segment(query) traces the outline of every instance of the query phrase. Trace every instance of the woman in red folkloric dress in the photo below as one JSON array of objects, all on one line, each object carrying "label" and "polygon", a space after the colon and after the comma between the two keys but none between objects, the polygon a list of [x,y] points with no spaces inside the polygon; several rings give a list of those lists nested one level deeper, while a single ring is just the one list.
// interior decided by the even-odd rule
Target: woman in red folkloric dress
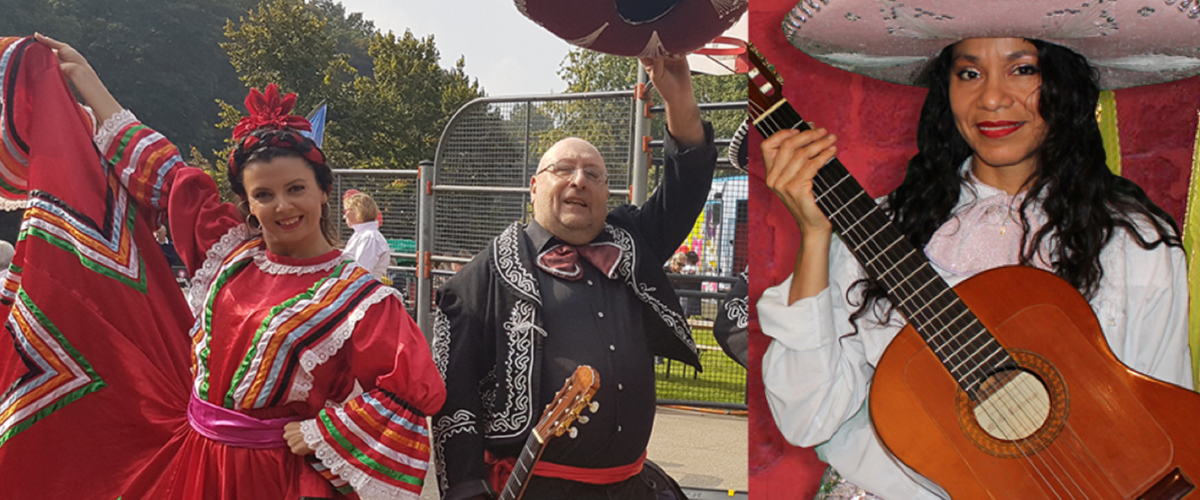
[{"label": "woman in red folkloric dress", "polygon": [[238,144],[230,158],[229,179],[240,206],[220,202],[215,182],[201,170],[187,167],[167,139],[141,124],[116,102],[84,59],[67,45],[39,36],[39,41],[55,50],[64,73],[101,123],[95,143],[138,204],[165,212],[178,253],[194,277],[189,301],[196,319],[190,331],[192,386],[178,389],[190,392],[186,421],[140,471],[123,494],[123,500],[146,498],[235,499],[355,498],[419,498],[429,456],[426,416],[440,409],[446,394],[424,339],[393,288],[382,286],[366,270],[343,258],[336,244],[327,203],[333,178],[320,150],[297,130],[309,128],[305,119],[289,114],[296,96],[281,96],[273,83],[263,94],[253,89],[246,102],[250,115],[233,131]]}]

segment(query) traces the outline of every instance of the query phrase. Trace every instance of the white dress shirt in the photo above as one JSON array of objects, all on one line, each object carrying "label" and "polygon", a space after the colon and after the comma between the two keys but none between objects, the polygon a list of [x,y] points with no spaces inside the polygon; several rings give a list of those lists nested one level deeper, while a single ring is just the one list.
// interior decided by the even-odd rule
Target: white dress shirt
[{"label": "white dress shirt", "polygon": [[[831,245],[829,286],[817,295],[787,304],[792,277],[765,292],[756,306],[762,331],[773,339],[762,361],[766,395],[773,417],[786,439],[796,446],[816,446],[819,457],[837,470],[844,478],[883,498],[899,500],[949,498],[945,492],[898,461],[882,447],[870,421],[867,398],[875,368],[884,350],[906,322],[894,313],[887,325],[880,325],[872,311],[859,319],[857,335],[849,317],[861,302],[861,287],[856,287],[847,300],[849,286],[864,276],[863,270],[836,234]],[[1090,302],[1114,355],[1131,368],[1164,381],[1191,389],[1192,373],[1188,339],[1188,293],[1185,256],[1181,248],[1161,245],[1151,250],[1143,249],[1125,230],[1115,229],[1113,237],[1099,256],[1104,272],[1100,287]],[[969,211],[975,203],[1004,192],[974,180],[964,190],[950,223],[957,223],[954,232],[969,232],[982,221],[956,217]],[[943,252],[932,266],[952,287],[980,270],[947,260],[970,259],[970,252]],[[1138,226],[1148,240],[1158,239],[1152,227],[1143,222]]]},{"label": "white dress shirt", "polygon": [[385,277],[390,260],[390,248],[386,239],[380,232],[378,220],[367,221],[352,226],[354,233],[346,244],[342,254],[353,259],[377,278]]}]

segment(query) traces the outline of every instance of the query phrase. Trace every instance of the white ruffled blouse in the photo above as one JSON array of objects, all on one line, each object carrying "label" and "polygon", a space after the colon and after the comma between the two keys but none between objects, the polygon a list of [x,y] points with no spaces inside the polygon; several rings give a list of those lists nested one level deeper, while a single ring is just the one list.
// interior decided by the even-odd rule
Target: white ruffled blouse
[{"label": "white ruffled blouse", "polygon": [[[883,448],[872,427],[866,402],[875,367],[887,346],[905,323],[896,313],[886,325],[880,325],[872,312],[858,320],[858,334],[848,318],[860,302],[860,287],[847,300],[848,289],[865,274],[843,242],[835,235],[831,246],[829,286],[817,295],[787,304],[792,277],[765,291],[756,307],[763,332],[773,339],[761,362],[767,397],[774,419],[787,440],[798,446],[817,446],[818,455],[850,481],[883,498],[903,500],[949,498],[940,488],[896,460]],[[1137,371],[1191,389],[1192,373],[1188,339],[1188,296],[1185,255],[1181,248],[1161,246],[1151,250],[1142,249],[1127,232],[1119,230],[1099,255],[1104,273],[1099,289],[1090,302],[1110,346],[1120,360]],[[952,286],[981,271],[1016,263],[1022,235],[1017,215],[1022,195],[1013,196],[971,177],[954,211],[955,215],[935,233],[925,250],[936,271]],[[1045,220],[1037,203],[1026,213],[1034,232]],[[1156,238],[1153,228],[1141,222],[1140,231],[1151,239]],[[1043,260],[1034,259],[1038,267],[1048,267]]]}]

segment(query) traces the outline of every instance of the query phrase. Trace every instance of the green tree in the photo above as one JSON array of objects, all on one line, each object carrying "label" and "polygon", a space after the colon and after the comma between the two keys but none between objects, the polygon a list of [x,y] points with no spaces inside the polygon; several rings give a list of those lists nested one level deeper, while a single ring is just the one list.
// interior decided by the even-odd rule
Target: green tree
[{"label": "green tree", "polygon": [[57,0],[23,0],[6,2],[5,15],[0,18],[0,35],[31,35],[36,30],[73,45],[83,53],[121,103],[135,113],[141,120],[169,137],[186,151],[191,144],[207,150],[220,145],[219,133],[212,128],[218,108],[213,98],[231,99],[244,92],[219,44],[225,19],[254,5],[255,0],[131,0],[119,1]]},{"label": "green tree", "polygon": [[615,56],[580,48],[574,48],[564,58],[557,73],[568,85],[567,91],[572,93],[627,90],[633,88],[637,81],[637,68],[638,62],[637,58]]},{"label": "green tree", "polygon": [[[254,12],[225,26],[226,41],[223,45],[246,86],[262,87],[271,82],[279,83],[281,90],[299,93],[295,112],[304,114],[322,101],[328,105],[324,150],[332,166],[360,168],[413,168],[420,159],[433,159],[439,134],[451,115],[464,103],[482,95],[477,82],[466,76],[461,58],[451,70],[439,67],[439,54],[433,37],[417,38],[407,31],[402,35],[377,33],[372,24],[355,14],[347,18],[341,4],[327,0],[264,0]],[[351,64],[353,56],[341,50],[359,47],[368,31],[366,55],[371,59],[370,71],[365,74]],[[222,102],[221,128],[229,131],[241,116],[237,108]]]},{"label": "green tree", "polygon": [[[460,59],[452,70],[445,70],[438,65],[439,55],[433,36],[418,39],[408,30],[401,37],[392,33],[376,35],[370,45],[370,54],[374,62],[374,78],[360,77],[354,81],[353,126],[341,126],[337,133],[343,149],[356,151],[355,166],[374,168],[413,168],[421,159],[432,159],[442,130],[454,112],[468,101],[482,95],[477,82],[468,78],[463,69],[465,62]],[[340,118],[339,123],[347,125],[346,118]]]},{"label": "green tree", "polygon": [[348,55],[337,52],[337,44],[329,24],[319,15],[317,10],[308,8],[303,0],[265,0],[254,10],[236,22],[228,20],[223,31],[227,41],[220,45],[226,52],[241,81],[248,87],[261,88],[272,82],[277,83],[282,91],[299,93],[295,111],[303,113],[323,100],[340,104],[343,88],[353,80],[357,72],[348,62]]},{"label": "green tree", "polygon": [[370,43],[377,31],[372,21],[363,18],[362,13],[351,13],[347,14],[343,5],[335,0],[314,0],[307,5],[327,22],[336,46],[337,52],[349,55],[349,64],[357,70],[360,75],[373,76],[373,62],[369,54]]},{"label": "green tree", "polygon": [[[639,61],[635,58],[609,55],[579,48],[569,52],[560,65],[558,74],[568,85],[567,92],[590,92],[624,90],[633,88],[636,83]],[[713,103],[745,101],[747,80],[743,75],[718,76],[693,74],[693,88],[698,103]],[[703,117],[713,123],[716,138],[730,138],[746,117],[745,109],[732,110],[707,111]],[[578,109],[572,109],[569,104],[565,104],[555,111],[560,121],[568,124],[572,122],[571,115],[578,115]],[[665,118],[660,114],[655,116],[651,126],[651,134],[656,137],[664,136]],[[659,103],[663,100],[654,91],[651,96]],[[620,113],[620,109],[613,109],[613,113]],[[544,139],[549,140],[554,138],[548,135]]]}]

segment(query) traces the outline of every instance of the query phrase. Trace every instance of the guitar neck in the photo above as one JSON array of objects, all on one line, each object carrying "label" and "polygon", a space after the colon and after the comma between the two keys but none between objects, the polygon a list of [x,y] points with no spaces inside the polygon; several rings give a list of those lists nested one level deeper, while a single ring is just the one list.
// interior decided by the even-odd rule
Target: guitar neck
[{"label": "guitar neck", "polygon": [[[817,204],[869,276],[884,286],[891,301],[922,337],[965,392],[974,395],[983,379],[1000,370],[1017,366],[1011,357],[979,321],[954,291],[932,268],[924,253],[913,246],[882,208],[880,208],[836,157],[819,170],[814,180],[813,191]],[[810,130],[809,126],[784,98],[773,107],[765,111],[754,124],[764,137],[787,128]]]},{"label": "guitar neck", "polygon": [[499,500],[518,500],[524,492],[528,480],[534,467],[540,458],[544,448],[544,443],[538,437],[536,432],[531,432],[514,465],[513,471],[499,496]]}]

